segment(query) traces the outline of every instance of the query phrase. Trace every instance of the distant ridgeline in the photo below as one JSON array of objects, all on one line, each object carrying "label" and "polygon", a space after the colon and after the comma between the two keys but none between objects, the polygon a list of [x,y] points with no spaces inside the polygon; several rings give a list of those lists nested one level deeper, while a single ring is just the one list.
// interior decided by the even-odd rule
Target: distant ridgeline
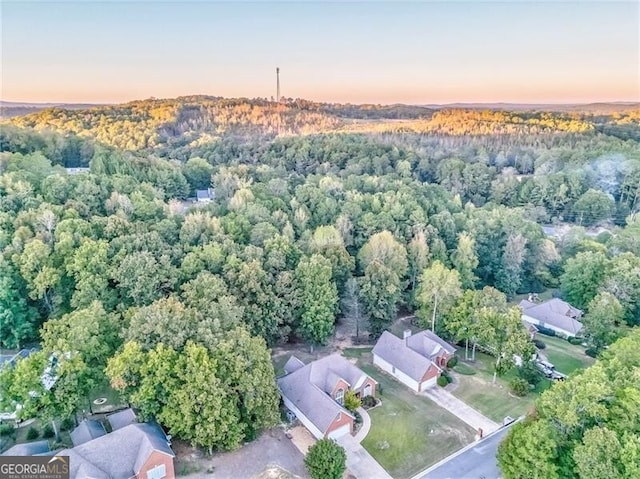
[{"label": "distant ridgeline", "polygon": [[630,109],[629,105],[621,105],[617,113],[591,113],[587,111],[547,112],[530,110],[506,111],[504,106],[496,110],[473,108],[439,109],[418,106],[396,105],[360,105],[326,104],[300,100],[284,99],[278,103],[260,99],[227,99],[216,97],[192,96],[164,100],[150,99],[119,105],[101,106],[85,109],[53,108],[22,116],[12,118],[9,123],[21,127],[50,130],[95,138],[99,142],[125,150],[159,149],[201,145],[227,137],[267,137],[338,132],[345,133],[395,133],[463,136],[468,135],[533,135],[555,133],[593,133],[597,131],[625,139],[638,135],[637,128],[640,118],[640,108]]}]

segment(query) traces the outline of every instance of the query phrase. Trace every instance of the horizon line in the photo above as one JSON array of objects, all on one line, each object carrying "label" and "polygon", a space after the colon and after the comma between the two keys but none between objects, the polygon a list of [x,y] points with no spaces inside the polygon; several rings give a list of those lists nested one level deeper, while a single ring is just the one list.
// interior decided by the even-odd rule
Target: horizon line
[{"label": "horizon line", "polygon": [[[615,100],[597,100],[573,102],[569,101],[543,101],[539,102],[517,101],[462,101],[413,103],[395,102],[360,102],[324,101],[305,98],[292,98],[284,96],[290,100],[303,100],[315,103],[338,105],[348,105],[361,106],[365,105],[388,106],[438,107],[473,105],[488,106],[494,105],[517,106],[583,106],[603,104],[634,105],[640,105],[640,99],[631,100],[627,99]],[[0,98],[0,104],[12,104],[30,106],[50,106],[73,105],[102,106],[117,106],[139,101],[155,100],[163,101],[189,97],[205,97],[225,99],[263,100],[270,101],[269,98],[257,96],[253,97],[244,96],[232,97],[227,97],[219,95],[197,93],[170,97],[156,97],[152,96],[121,101],[110,101],[100,102],[79,100],[75,101],[35,101],[6,99]]]}]

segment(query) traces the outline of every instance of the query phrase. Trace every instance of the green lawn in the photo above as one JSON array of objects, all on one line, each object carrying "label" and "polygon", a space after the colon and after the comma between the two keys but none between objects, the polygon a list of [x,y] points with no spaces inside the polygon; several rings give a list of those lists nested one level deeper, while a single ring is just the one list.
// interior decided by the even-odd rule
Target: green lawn
[{"label": "green lawn", "polygon": [[546,348],[541,351],[555,367],[556,370],[565,374],[569,374],[579,369],[583,369],[593,364],[595,360],[585,354],[585,350],[583,346],[571,344],[565,340],[559,338],[546,336],[538,334],[536,338],[546,343]]},{"label": "green lawn", "polygon": [[[118,392],[111,388],[109,382],[105,380],[104,382],[93,389],[89,396],[87,404],[87,411],[91,410],[93,414],[110,412],[127,406],[126,402],[122,400]],[[105,398],[106,402],[99,404],[95,404],[94,401],[100,398]]]},{"label": "green lawn", "polygon": [[377,395],[382,401],[382,405],[370,410],[372,428],[362,444],[369,453],[395,478],[401,479],[410,477],[473,441],[475,431],[447,411],[437,406],[425,397],[415,394],[405,386],[382,372],[372,365],[371,354],[363,351],[345,350],[345,356],[350,357],[358,356],[358,365],[382,385],[382,392]]},{"label": "green lawn", "polygon": [[[506,416],[519,417],[527,412],[539,394],[551,385],[550,381],[543,379],[533,391],[523,398],[515,397],[509,393],[509,382],[515,375],[515,370],[511,371],[502,377],[497,378],[495,385],[493,383],[493,370],[494,358],[486,354],[477,352],[475,362],[467,362],[459,361],[453,373],[458,383],[452,394],[494,421],[501,423]],[[457,374],[456,369],[464,368],[464,373]],[[464,351],[458,351],[458,357],[464,357]],[[469,369],[475,370],[475,375],[469,375]]]}]

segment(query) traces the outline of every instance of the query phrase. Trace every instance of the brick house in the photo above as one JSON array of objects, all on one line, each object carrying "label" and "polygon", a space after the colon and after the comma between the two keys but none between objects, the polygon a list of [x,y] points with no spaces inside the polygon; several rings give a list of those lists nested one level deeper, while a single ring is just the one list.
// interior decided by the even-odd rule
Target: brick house
[{"label": "brick house", "polygon": [[382,334],[372,351],[374,364],[381,369],[390,374],[416,392],[420,392],[435,385],[438,377],[449,360],[454,356],[455,348],[435,334],[430,331],[423,331],[413,334],[407,329],[402,339],[387,331]]},{"label": "brick house", "polygon": [[306,365],[293,355],[284,366],[286,375],[278,379],[278,386],[284,403],[316,438],[337,438],[353,432],[355,418],[344,406],[344,398],[347,391],[352,389],[358,397],[375,396],[377,382],[353,364],[338,354],[333,354]]}]

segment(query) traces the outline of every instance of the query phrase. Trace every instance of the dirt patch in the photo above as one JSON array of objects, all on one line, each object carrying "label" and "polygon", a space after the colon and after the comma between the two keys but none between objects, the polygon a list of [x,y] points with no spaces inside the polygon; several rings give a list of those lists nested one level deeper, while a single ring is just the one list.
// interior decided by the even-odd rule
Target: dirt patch
[{"label": "dirt patch", "polygon": [[316,440],[312,435],[305,427],[301,426],[295,426],[288,431],[287,434],[291,439],[291,441],[302,454],[306,455],[308,450],[311,446],[315,444]]}]

